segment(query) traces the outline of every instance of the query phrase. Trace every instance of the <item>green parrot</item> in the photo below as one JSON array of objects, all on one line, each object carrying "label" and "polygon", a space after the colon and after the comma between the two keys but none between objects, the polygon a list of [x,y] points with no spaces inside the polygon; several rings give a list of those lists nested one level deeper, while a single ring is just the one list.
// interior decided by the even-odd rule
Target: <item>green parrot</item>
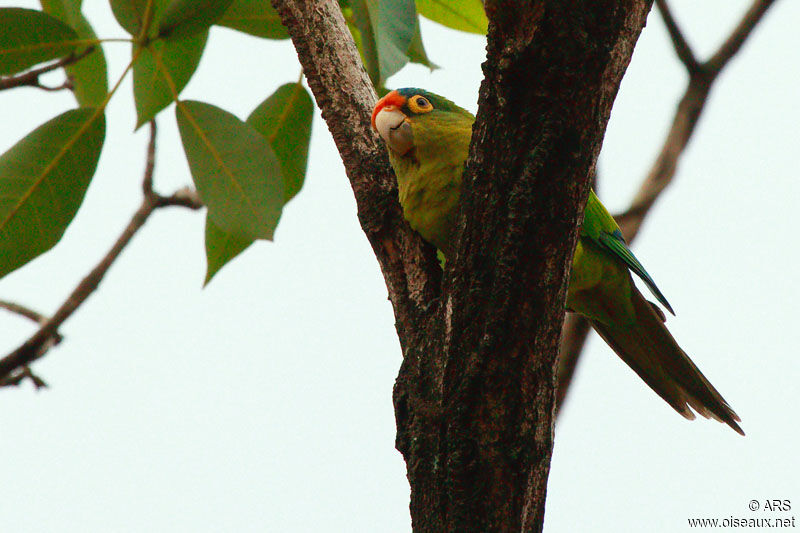
[{"label": "green parrot", "polygon": [[[656,305],[646,300],[633,283],[631,271],[639,277],[662,305],[674,314],[671,307],[650,276],[628,247],[614,219],[591,190],[586,206],[583,223],[573,259],[566,301],[567,309],[585,316],[598,333],[628,366],[632,368],[650,387],[681,415],[690,420],[696,418],[692,409],[703,416],[723,422],[741,434],[740,418],[679,346],[665,326],[665,315]],[[397,177],[400,203],[407,221],[425,240],[438,248],[446,259],[453,258],[454,232],[463,170],[468,154],[474,116],[445,98],[417,88],[404,88],[392,91],[378,101],[372,114],[372,126],[386,142],[391,164]]]}]

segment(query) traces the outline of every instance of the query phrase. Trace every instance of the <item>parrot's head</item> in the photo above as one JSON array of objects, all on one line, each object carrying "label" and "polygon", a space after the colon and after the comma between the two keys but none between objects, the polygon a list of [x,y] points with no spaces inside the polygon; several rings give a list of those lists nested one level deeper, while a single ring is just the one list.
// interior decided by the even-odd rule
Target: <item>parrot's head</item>
[{"label": "parrot's head", "polygon": [[446,115],[455,112],[459,114],[468,113],[445,98],[418,88],[401,88],[388,93],[375,104],[371,119],[372,126],[384,140],[389,148],[399,156],[404,156],[415,147],[413,130],[415,125],[423,124],[427,121],[434,122]]}]

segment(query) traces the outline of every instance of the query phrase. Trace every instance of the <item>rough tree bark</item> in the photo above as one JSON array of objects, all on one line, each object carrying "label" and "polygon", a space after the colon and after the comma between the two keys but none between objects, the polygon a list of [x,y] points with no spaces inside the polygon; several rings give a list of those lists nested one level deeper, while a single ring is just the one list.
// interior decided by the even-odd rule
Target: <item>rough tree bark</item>
[{"label": "rough tree bark", "polygon": [[448,267],[441,285],[433,255],[401,220],[393,178],[381,143],[369,128],[369,112],[375,97],[335,0],[272,0],[293,40],[309,84],[341,154],[357,200],[359,218],[380,263],[394,309],[404,360],[394,391],[398,448],[406,460],[411,492],[411,512],[414,531],[541,531],[543,524],[545,492],[552,448],[555,362],[563,317],[566,276],[588,190],[589,177],[598,154],[613,101],[652,1],[584,2],[573,0],[544,0],[530,3],[486,1],[489,18],[488,50],[471,153],[464,179],[456,260]]}]

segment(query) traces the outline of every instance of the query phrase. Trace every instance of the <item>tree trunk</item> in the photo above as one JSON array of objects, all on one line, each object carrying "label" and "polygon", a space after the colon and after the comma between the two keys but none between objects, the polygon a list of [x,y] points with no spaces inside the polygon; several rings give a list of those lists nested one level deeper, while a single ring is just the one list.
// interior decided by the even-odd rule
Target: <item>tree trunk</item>
[{"label": "tree trunk", "polygon": [[369,112],[376,98],[335,0],[272,0],[292,38],[313,93],[339,149],[356,196],[360,220],[383,270],[396,318],[404,359],[394,391],[398,448],[406,460],[411,492],[411,512],[414,531],[542,531],[546,486],[553,441],[555,362],[564,310],[566,278],[588,188],[614,98],[651,5],[651,0],[590,1],[485,2],[490,21],[485,75],[462,194],[456,259],[447,268],[442,285],[432,251],[402,222],[394,182],[382,144],[369,128]]}]

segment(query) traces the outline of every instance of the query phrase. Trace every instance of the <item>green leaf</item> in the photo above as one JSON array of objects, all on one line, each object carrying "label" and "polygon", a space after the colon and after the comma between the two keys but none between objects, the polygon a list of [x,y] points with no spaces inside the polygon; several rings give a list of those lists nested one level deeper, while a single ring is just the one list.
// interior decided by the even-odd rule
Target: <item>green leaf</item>
[{"label": "green leaf", "polygon": [[40,11],[20,8],[0,8],[0,75],[17,73],[42,62],[66,56],[73,52],[78,44],[78,36],[74,30],[59,20]]},{"label": "green leaf", "polygon": [[417,18],[415,7],[413,0],[367,0],[370,11],[370,17],[376,35],[382,85],[392,75],[401,69],[408,61],[407,53],[414,35]]},{"label": "green leaf", "polygon": [[414,0],[351,0],[350,5],[353,15],[353,21],[360,34],[361,49],[366,68],[375,86],[383,85],[388,78],[402,68],[409,60],[407,53],[412,43],[416,28],[417,20]]},{"label": "green leaf", "polygon": [[346,22],[348,28],[359,52],[359,53],[366,70],[367,64],[363,49],[362,38],[361,33],[354,23],[353,10],[347,7],[343,12]]},{"label": "green leaf", "polygon": [[313,113],[313,100],[301,83],[290,83],[281,86],[252,112],[246,122],[263,135],[269,142],[279,163],[284,182],[284,201],[288,202],[297,194],[302,187],[305,177]]},{"label": "green leaf", "polygon": [[[348,23],[351,32],[358,47],[367,72],[374,86],[382,85],[378,52],[375,36],[369,15],[369,11],[366,0],[352,0],[350,4],[350,8],[352,12],[352,24]],[[357,34],[353,32],[353,28],[357,30]]]},{"label": "green leaf", "polygon": [[240,31],[254,36],[271,39],[288,39],[289,35],[286,29],[282,24],[278,14],[268,1],[258,0],[233,0],[228,9],[216,24]]},{"label": "green leaf", "polygon": [[119,24],[132,36],[137,37],[141,32],[145,17],[151,20],[150,26],[149,36],[154,36],[156,32],[152,29],[156,26],[163,12],[169,4],[170,0],[110,0],[112,11]]},{"label": "green leaf", "polygon": [[207,263],[207,270],[204,285],[207,285],[216,273],[226,264],[241,253],[253,243],[254,239],[239,237],[231,233],[226,232],[215,225],[210,216],[208,214],[206,218],[205,235],[205,243]]},{"label": "green leaf", "polygon": [[39,2],[44,12],[72,26],[72,21],[77,20],[81,15],[81,8],[82,0],[40,0]]},{"label": "green leaf", "polygon": [[439,68],[436,64],[432,63],[428,57],[423,45],[419,23],[419,19],[415,18],[415,32],[412,38],[408,51],[408,57],[411,62],[421,64],[426,66],[432,70]]},{"label": "green leaf", "polygon": [[124,29],[131,35],[135,37],[140,33],[142,25],[142,21],[146,12],[146,8],[149,0],[110,0],[110,5],[115,18],[120,25]]},{"label": "green leaf", "polygon": [[190,36],[205,31],[223,15],[230,5],[232,0],[173,0],[166,9],[159,23],[158,35],[165,36],[169,39],[177,39]]},{"label": "green leaf", "polygon": [[[75,98],[80,106],[99,106],[106,98],[108,91],[107,65],[105,56],[101,45],[97,44],[92,52],[73,65],[66,67],[66,71],[73,82]],[[80,37],[87,39],[97,39],[96,35],[86,18],[81,15],[80,20],[73,25]]]},{"label": "green leaf", "polygon": [[488,27],[488,21],[483,6],[482,0],[416,0],[416,6],[419,13],[426,18],[450,28],[466,32],[486,35]]},{"label": "green leaf", "polygon": [[172,40],[153,40],[143,49],[133,67],[134,81],[134,92],[137,114],[137,128],[151,120],[159,112],[175,100],[175,96],[180,94],[197,68],[207,40],[208,31],[184,39]]},{"label": "green leaf", "polygon": [[[97,43],[94,51],[76,63],[66,67],[66,72],[73,82],[74,94],[79,105],[87,107],[98,106],[104,101],[108,92],[107,71],[107,65],[102,47]],[[72,27],[82,39],[93,40],[97,38],[90,24],[80,12],[81,0],[40,0],[43,10],[47,13],[59,19]],[[75,53],[79,53],[86,47],[80,47]]]},{"label": "green leaf", "polygon": [[196,101],[179,101],[175,111],[182,141],[193,179],[211,219],[218,228],[241,239],[271,239],[279,219],[284,202],[283,181],[279,164],[267,140],[253,128],[228,112],[209,104]]},{"label": "green leaf", "polygon": [[[283,194],[282,203],[287,202],[298,193],[304,183],[313,114],[313,101],[301,83],[290,83],[280,87],[251,113],[246,122],[265,138],[272,148],[280,170],[280,178],[283,184]],[[244,236],[219,228],[209,213],[206,219],[205,241],[207,261],[207,270],[205,283],[206,285],[221,268],[252,244],[255,239],[251,236]]]},{"label": "green leaf", "polygon": [[105,135],[105,121],[103,113],[93,108],[79,108],[64,113],[37,128],[0,157],[0,278],[51,248],[59,241],[81,204],[97,165]]}]

